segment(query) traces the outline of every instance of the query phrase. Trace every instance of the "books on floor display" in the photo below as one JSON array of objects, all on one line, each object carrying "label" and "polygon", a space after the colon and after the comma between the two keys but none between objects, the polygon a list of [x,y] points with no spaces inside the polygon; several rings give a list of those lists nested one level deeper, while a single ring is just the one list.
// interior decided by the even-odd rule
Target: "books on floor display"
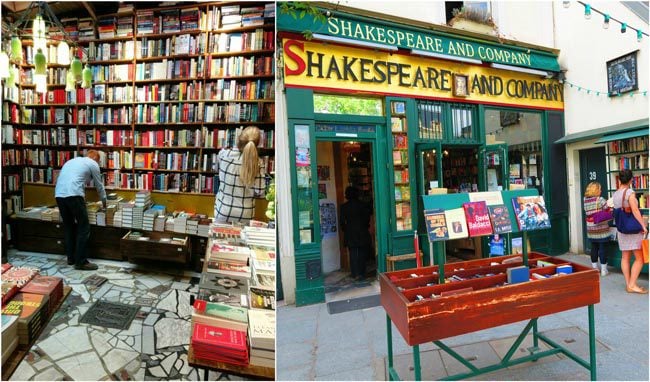
[{"label": "books on floor display", "polygon": [[276,333],[275,329],[276,325],[276,312],[268,310],[259,310],[252,309],[248,310],[249,324],[249,338],[252,348],[267,350],[275,350],[275,341]]},{"label": "books on floor display", "polygon": [[2,281],[12,281],[16,283],[19,288],[25,285],[31,280],[39,273],[39,269],[30,267],[13,267],[2,274]]},{"label": "books on floor display", "polygon": [[251,269],[246,262],[239,262],[209,258],[207,261],[207,267],[206,271],[211,273],[234,276],[251,277]]},{"label": "books on floor display", "polygon": [[495,234],[501,234],[505,233],[512,232],[512,227],[508,209],[505,205],[502,204],[498,205],[494,205],[488,206],[488,209],[493,229]]},{"label": "books on floor display", "polygon": [[247,334],[245,331],[238,331],[229,329],[206,325],[198,323],[194,327],[192,338],[192,343],[194,354],[196,358],[228,363],[245,366],[248,365],[248,357]]},{"label": "books on floor display", "polygon": [[431,241],[435,241],[446,240],[449,238],[444,209],[431,209],[424,211],[424,216],[429,239]]},{"label": "books on floor display", "polygon": [[549,228],[551,226],[548,213],[545,204],[543,196],[540,195],[536,196],[518,197],[512,198],[512,202],[518,225],[520,231],[527,231]]},{"label": "books on floor display", "polygon": [[2,309],[2,314],[18,316],[18,323],[19,345],[28,345],[34,340],[46,321],[48,316],[48,296],[42,295],[20,292]]},{"label": "books on floor display", "polygon": [[230,320],[200,312],[194,309],[191,319],[192,325],[199,323],[212,326],[216,326],[234,330],[244,331],[248,330],[248,324],[232,320]]},{"label": "books on floor display", "polygon": [[2,306],[4,306],[7,302],[11,300],[16,293],[18,292],[19,288],[16,282],[12,281],[7,281],[3,279],[1,283]]},{"label": "books on floor display", "polygon": [[21,289],[21,292],[28,293],[39,294],[48,296],[49,304],[48,310],[52,312],[63,296],[63,279],[59,277],[49,276],[37,275]]},{"label": "books on floor display", "polygon": [[489,235],[493,233],[487,206],[485,201],[478,201],[476,202],[469,202],[463,203],[463,207],[467,223],[469,236],[471,237]]},{"label": "books on floor display", "polygon": [[2,341],[2,365],[9,358],[17,346],[19,340],[17,327],[18,325],[18,320],[17,316],[9,315],[1,315]]},{"label": "books on floor display", "polygon": [[217,239],[236,243],[241,241],[242,227],[236,226],[231,224],[215,223],[217,222],[211,224],[210,229],[210,238]]},{"label": "books on floor display", "polygon": [[227,295],[237,295],[237,296],[248,293],[248,278],[228,275],[223,275],[204,272],[201,276],[199,285],[199,289],[209,289]]},{"label": "books on floor display", "polygon": [[259,227],[247,226],[242,229],[242,233],[241,235],[246,244],[250,246],[255,245],[271,247],[275,248],[276,244],[276,230],[274,229]]},{"label": "books on floor display", "polygon": [[248,247],[230,245],[221,243],[219,242],[213,241],[208,249],[208,253],[210,258],[235,261],[247,262],[250,256],[250,251]]},{"label": "books on floor display", "polygon": [[4,263],[3,265],[2,263],[2,268],[1,273],[4,273],[12,267],[13,266],[9,263]]},{"label": "books on floor display", "polygon": [[516,267],[509,268],[506,270],[507,276],[507,282],[510,284],[519,283],[529,281],[529,268],[524,265]]},{"label": "books on floor display", "polygon": [[248,315],[247,313],[248,309],[244,307],[236,307],[221,303],[208,302],[201,300],[195,300],[193,307],[197,312],[227,320],[243,323],[248,323]]},{"label": "books on floor display", "polygon": [[455,239],[464,238],[468,237],[467,223],[463,207],[445,211],[445,218],[447,226],[448,235],[450,240]]}]

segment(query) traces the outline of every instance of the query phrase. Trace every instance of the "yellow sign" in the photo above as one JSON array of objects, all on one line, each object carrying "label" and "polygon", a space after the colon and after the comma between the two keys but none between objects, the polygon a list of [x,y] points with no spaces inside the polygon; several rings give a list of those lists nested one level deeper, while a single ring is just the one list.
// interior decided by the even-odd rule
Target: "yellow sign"
[{"label": "yellow sign", "polygon": [[449,99],[465,102],[547,109],[563,110],[563,86],[556,80],[550,80],[539,76],[488,67],[415,56],[407,54],[361,49],[344,46],[289,39],[283,39],[283,50],[285,69],[285,85],[289,87],[301,87],[325,90],[334,90],[356,93],[360,92],[434,99]]}]

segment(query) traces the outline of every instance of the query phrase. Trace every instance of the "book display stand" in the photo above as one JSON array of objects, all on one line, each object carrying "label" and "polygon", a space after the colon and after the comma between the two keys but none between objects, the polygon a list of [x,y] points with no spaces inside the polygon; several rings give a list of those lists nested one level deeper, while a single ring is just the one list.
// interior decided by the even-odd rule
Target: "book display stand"
[{"label": "book display stand", "polygon": [[[436,265],[384,273],[379,276],[382,305],[387,315],[388,372],[390,381],[400,379],[393,362],[392,326],[393,322],[407,344],[412,347],[414,366],[415,380],[422,380],[419,345],[431,342],[467,367],[470,371],[442,378],[450,380],[464,379],[555,354],[562,353],[590,371],[592,380],[596,380],[596,351],[594,313],[594,305],[600,301],[599,272],[592,268],[535,252],[528,253],[526,231],[523,231],[524,253],[445,264],[443,251],[436,253]],[[479,368],[443,343],[442,339],[525,320],[529,320],[500,363]],[[590,360],[586,361],[538,331],[538,319],[543,316],[584,306],[588,306]],[[455,209],[470,201],[468,193],[424,196],[424,210]],[[537,190],[517,190],[483,194],[500,194],[509,212],[513,232],[520,232],[512,198],[537,196]],[[512,359],[517,349],[532,329],[533,343],[528,355]],[[548,345],[548,350],[540,350],[539,339]],[[474,200],[482,195],[471,195]]]}]

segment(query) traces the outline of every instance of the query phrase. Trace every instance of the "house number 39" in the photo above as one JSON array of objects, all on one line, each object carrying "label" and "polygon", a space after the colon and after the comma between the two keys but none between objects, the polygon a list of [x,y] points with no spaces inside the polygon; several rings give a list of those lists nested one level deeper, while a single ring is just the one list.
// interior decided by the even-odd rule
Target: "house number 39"
[{"label": "house number 39", "polygon": [[591,171],[590,173],[589,171],[589,180],[591,180],[592,181],[597,179],[597,175],[595,171]]}]

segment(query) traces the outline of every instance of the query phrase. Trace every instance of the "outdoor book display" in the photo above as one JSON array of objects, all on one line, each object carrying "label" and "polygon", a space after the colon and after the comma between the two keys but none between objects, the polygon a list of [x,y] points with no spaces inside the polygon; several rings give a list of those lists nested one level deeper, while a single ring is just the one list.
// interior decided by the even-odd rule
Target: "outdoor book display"
[{"label": "outdoor book display", "polygon": [[[398,380],[399,376],[393,366],[392,327],[394,323],[408,345],[412,346],[416,380],[422,380],[419,345],[431,341],[468,368],[469,372],[447,377],[446,379],[462,379],[555,354],[562,353],[591,371],[591,380],[596,380],[594,305],[600,301],[599,274],[592,268],[535,252],[529,254],[524,244],[524,253],[444,264],[444,252],[436,254],[436,265],[384,273],[380,275],[381,302],[387,314],[388,367],[390,380]],[[549,228],[548,215],[543,199],[536,194],[536,190],[511,191],[464,194],[432,195],[423,197],[430,240],[449,240],[444,234],[449,230],[445,217],[445,210],[464,209],[469,236],[492,234],[498,226],[498,232],[523,232],[523,242],[526,243],[526,230]],[[524,320],[530,320],[499,364],[479,368],[441,342],[442,339]],[[537,321],[539,317],[588,305],[590,361],[585,361],[537,331]],[[529,355],[512,359],[515,352],[532,328],[533,344]],[[538,347],[539,339],[549,345],[551,349],[543,351]],[[512,223],[507,227],[506,220]]]},{"label": "outdoor book display", "polygon": [[266,228],[264,223],[252,221],[251,226],[241,227],[224,224],[213,224],[210,228],[210,235],[197,295],[193,304],[191,344],[188,353],[188,364],[207,370],[212,369],[248,377],[273,379],[275,371],[275,230]]}]

